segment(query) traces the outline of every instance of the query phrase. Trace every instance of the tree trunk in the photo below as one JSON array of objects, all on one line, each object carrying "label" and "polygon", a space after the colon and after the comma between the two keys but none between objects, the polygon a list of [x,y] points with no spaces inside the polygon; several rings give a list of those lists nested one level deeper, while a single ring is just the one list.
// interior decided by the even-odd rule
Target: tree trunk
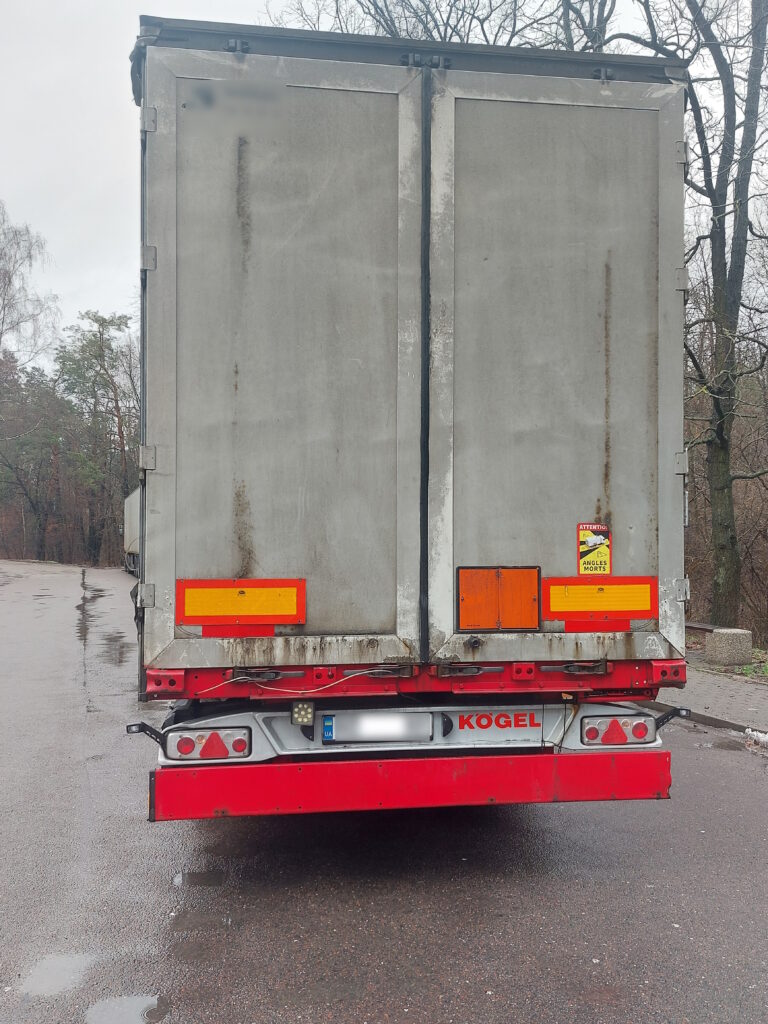
[{"label": "tree trunk", "polygon": [[38,529],[36,545],[36,558],[41,561],[45,561],[47,552],[47,538],[48,512],[47,508],[37,517],[38,523]]},{"label": "tree trunk", "polygon": [[731,474],[731,454],[730,435],[720,442],[714,440],[708,447],[708,478],[711,508],[713,562],[712,621],[719,626],[737,626],[739,622],[741,564],[736,531]]}]

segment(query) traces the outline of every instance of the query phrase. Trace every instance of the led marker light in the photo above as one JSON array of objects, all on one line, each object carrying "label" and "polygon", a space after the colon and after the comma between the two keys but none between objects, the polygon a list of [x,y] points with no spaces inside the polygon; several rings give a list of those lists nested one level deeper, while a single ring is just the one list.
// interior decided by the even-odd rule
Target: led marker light
[{"label": "led marker light", "polygon": [[312,725],[314,721],[314,703],[307,701],[297,701],[292,703],[291,714],[291,721],[294,726],[305,726]]}]

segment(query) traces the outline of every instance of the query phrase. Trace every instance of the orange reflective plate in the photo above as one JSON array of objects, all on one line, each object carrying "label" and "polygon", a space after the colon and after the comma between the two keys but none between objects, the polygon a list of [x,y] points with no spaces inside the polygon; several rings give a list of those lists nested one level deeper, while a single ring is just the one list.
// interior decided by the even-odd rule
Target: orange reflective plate
[{"label": "orange reflective plate", "polygon": [[506,630],[539,629],[539,569],[535,567],[483,567],[479,568],[459,568],[458,573],[458,630]]},{"label": "orange reflective plate", "polygon": [[176,586],[176,621],[183,625],[215,625],[300,624],[306,622],[306,581],[301,579],[180,579]]},{"label": "orange reflective plate", "polygon": [[658,580],[654,577],[612,577],[598,581],[587,581],[578,577],[563,578],[545,578],[542,583],[543,618],[548,621],[586,619],[596,614],[606,613],[626,619],[652,619],[658,617]]}]

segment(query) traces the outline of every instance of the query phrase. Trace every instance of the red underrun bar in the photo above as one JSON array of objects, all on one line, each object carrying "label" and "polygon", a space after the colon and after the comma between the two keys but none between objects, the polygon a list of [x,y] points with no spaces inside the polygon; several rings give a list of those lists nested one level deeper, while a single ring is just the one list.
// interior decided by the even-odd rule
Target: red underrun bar
[{"label": "red underrun bar", "polygon": [[553,753],[504,756],[368,760],[160,768],[150,773],[150,821],[157,821],[241,816],[469,805],[668,798],[670,783],[670,752],[661,750],[645,751]]}]

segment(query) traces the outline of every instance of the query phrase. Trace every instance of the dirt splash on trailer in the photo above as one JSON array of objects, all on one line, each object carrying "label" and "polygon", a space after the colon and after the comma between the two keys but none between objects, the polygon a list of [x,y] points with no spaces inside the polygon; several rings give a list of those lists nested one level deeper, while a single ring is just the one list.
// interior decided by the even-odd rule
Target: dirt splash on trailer
[{"label": "dirt splash on trailer", "polygon": [[253,543],[253,524],[252,509],[245,482],[241,481],[236,484],[233,495],[233,531],[238,555],[236,577],[242,579],[250,577],[254,573],[255,563],[255,553]]},{"label": "dirt splash on trailer", "polygon": [[251,250],[252,226],[250,195],[250,178],[247,159],[248,140],[240,135],[237,142],[236,181],[236,210],[239,223],[241,244],[241,261],[243,272],[246,272]]}]

